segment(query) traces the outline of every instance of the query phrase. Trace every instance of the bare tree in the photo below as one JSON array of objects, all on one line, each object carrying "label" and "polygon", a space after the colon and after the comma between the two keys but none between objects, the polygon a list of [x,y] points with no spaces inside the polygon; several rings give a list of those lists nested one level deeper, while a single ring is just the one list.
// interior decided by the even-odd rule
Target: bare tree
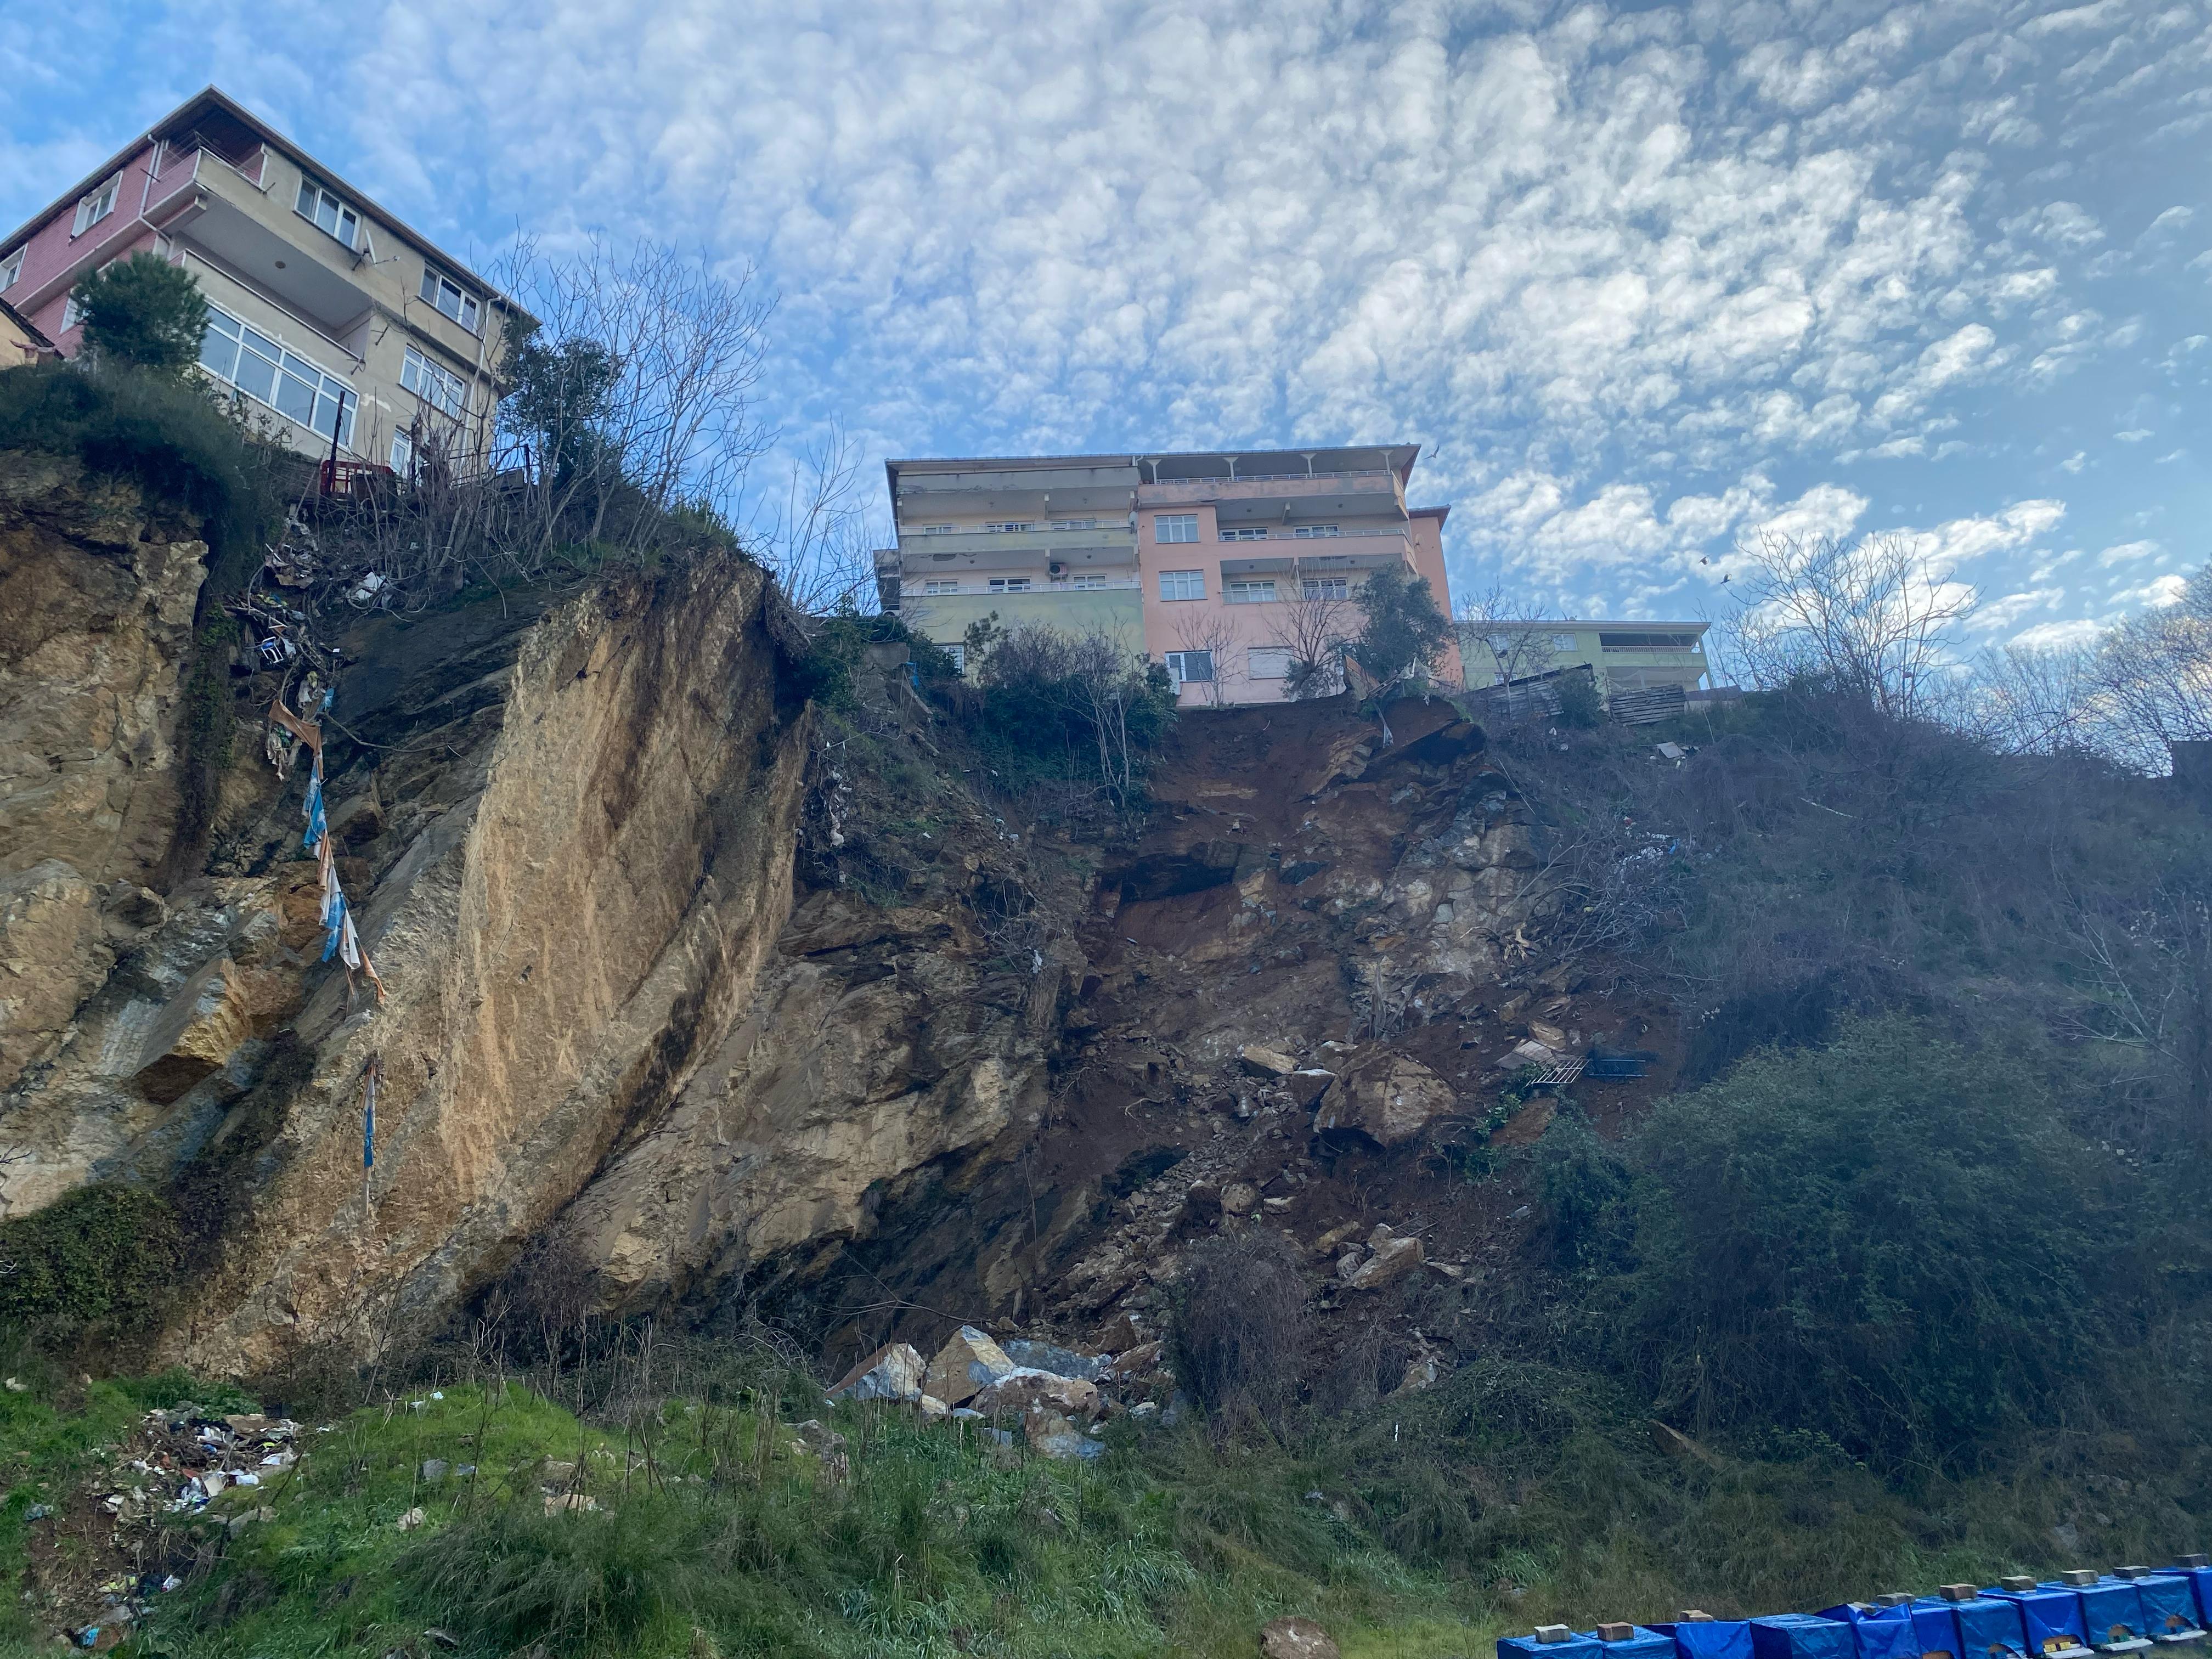
[{"label": "bare tree", "polygon": [[1501,581],[1494,580],[1486,590],[1463,595],[1455,608],[1462,633],[1475,635],[1491,653],[1501,681],[1510,684],[1549,672],[1555,663],[1549,624],[1554,620],[1534,603],[1507,593]]},{"label": "bare tree", "polygon": [[1200,607],[1188,607],[1178,618],[1174,633],[1177,647],[1182,653],[1204,652],[1209,656],[1210,678],[1203,683],[1206,697],[1212,706],[1220,708],[1225,700],[1225,672],[1230,653],[1235,649],[1237,641],[1237,632],[1222,612]]},{"label": "bare tree", "polygon": [[2150,771],[2164,769],[2175,744],[2212,740],[2212,564],[2191,577],[2178,602],[2120,622],[2100,641],[2094,669],[2094,712],[2107,747],[2117,757]]},{"label": "bare tree", "polygon": [[1809,678],[1869,703],[1887,715],[1908,720],[1928,717],[1957,665],[1954,630],[1976,607],[1975,590],[1949,580],[1903,536],[1879,533],[1850,544],[1833,538],[1769,534],[1740,550],[1750,562],[1731,630],[1733,647],[1757,686],[1765,690]]},{"label": "bare tree", "polygon": [[2052,754],[2079,751],[2096,746],[2094,714],[2099,659],[2094,645],[2046,647],[2009,646],[1986,653],[1976,663],[1966,688],[1966,700],[1960,725],[1998,751],[2016,754]]},{"label": "bare tree", "polygon": [[793,466],[782,489],[757,503],[749,519],[748,549],[772,570],[793,605],[804,615],[819,616],[843,609],[874,610],[874,545],[861,447],[849,434],[836,425]]},{"label": "bare tree", "polygon": [[1341,583],[1325,579],[1306,579],[1295,596],[1272,607],[1268,617],[1270,640],[1287,651],[1289,660],[1285,692],[1293,701],[1335,696],[1343,690],[1342,653],[1357,630],[1357,616]]}]

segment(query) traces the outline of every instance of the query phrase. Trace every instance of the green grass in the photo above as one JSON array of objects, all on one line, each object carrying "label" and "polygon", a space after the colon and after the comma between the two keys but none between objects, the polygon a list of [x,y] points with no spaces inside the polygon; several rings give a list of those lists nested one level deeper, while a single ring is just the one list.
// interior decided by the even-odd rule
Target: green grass
[{"label": "green grass", "polygon": [[[1487,1653],[1495,1637],[1541,1622],[1663,1618],[1692,1603],[1723,1614],[1820,1607],[1845,1597],[2071,1565],[2048,1536],[2081,1478],[2059,1465],[2025,1466],[2008,1481],[1928,1487],[1910,1498],[1833,1455],[1676,1464],[1638,1441],[1638,1425],[1572,1376],[1523,1366],[1510,1373],[1469,1367],[1433,1394],[1293,1445],[1215,1443],[1196,1429],[1138,1437],[1119,1425],[1108,1457],[1076,1466],[1002,1451],[957,1425],[924,1426],[881,1407],[821,1412],[846,1441],[842,1469],[805,1445],[771,1392],[674,1399],[630,1412],[623,1427],[584,1421],[516,1383],[413,1394],[305,1431],[296,1468],[177,1522],[161,1559],[190,1582],[162,1597],[127,1654],[257,1659],[427,1653],[425,1629],[450,1632],[465,1656],[991,1656],[1107,1659],[1166,1653],[1249,1659],[1260,1625],[1286,1612],[1317,1618],[1354,1659],[1433,1659]],[[0,1560],[23,1572],[27,1505],[106,1489],[96,1477],[149,1407],[191,1397],[218,1411],[245,1405],[178,1376],[67,1389],[65,1378],[27,1370],[28,1392],[0,1396]],[[2163,1488],[2138,1481],[2079,1552],[2087,1564],[2158,1557],[2199,1544],[2196,1519]],[[50,1630],[10,1598],[0,1656],[52,1650]],[[2177,1489],[2202,1492],[2201,1468],[2172,1469]],[[275,1517],[229,1532],[230,1515],[267,1509]],[[548,1486],[592,1504],[548,1510]],[[427,1458],[450,1466],[443,1480],[421,1478]]]}]

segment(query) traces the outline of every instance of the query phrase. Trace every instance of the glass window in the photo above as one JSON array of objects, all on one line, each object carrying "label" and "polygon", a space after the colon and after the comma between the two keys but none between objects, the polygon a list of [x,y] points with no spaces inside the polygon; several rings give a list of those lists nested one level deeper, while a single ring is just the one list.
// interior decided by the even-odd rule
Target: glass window
[{"label": "glass window", "polygon": [[1028,578],[988,578],[988,591],[994,593],[1028,592],[1031,586],[1031,580]]},{"label": "glass window", "polygon": [[459,419],[465,409],[465,389],[459,378],[431,362],[425,355],[411,345],[405,349],[400,384],[443,413]]},{"label": "glass window", "polygon": [[1155,540],[1161,544],[1194,543],[1198,540],[1197,514],[1163,514],[1156,517],[1154,521]]},{"label": "glass window", "polygon": [[101,221],[114,210],[120,183],[119,174],[80,200],[76,210],[72,234],[78,234]]},{"label": "glass window", "polygon": [[276,385],[274,402],[278,410],[303,425],[312,425],[318,385],[289,372],[279,374]]},{"label": "glass window", "polygon": [[1020,533],[1030,532],[1037,526],[1031,521],[998,521],[985,523],[981,527],[986,532],[1011,533]]},{"label": "glass window", "polygon": [[1228,603],[1271,603],[1276,599],[1275,582],[1271,579],[1261,580],[1231,580],[1224,583],[1224,601]]},{"label": "glass window", "polygon": [[1253,679],[1279,679],[1287,678],[1291,654],[1289,648],[1282,647],[1255,647],[1249,650],[1249,675]]},{"label": "glass window", "polygon": [[477,300],[453,280],[435,269],[426,265],[420,290],[420,297],[472,332],[478,331],[479,307]]},{"label": "glass window", "polygon": [[926,594],[951,594],[959,592],[960,582],[953,580],[931,580],[924,581],[922,592]]},{"label": "glass window", "polygon": [[1179,684],[1188,683],[1211,683],[1213,678],[1212,658],[1208,651],[1185,651],[1165,653],[1165,661],[1171,680]]},{"label": "glass window", "polygon": [[1562,652],[1571,652],[1577,649],[1577,636],[1571,633],[1554,634],[1550,637],[1553,650]]},{"label": "glass window", "polygon": [[1350,595],[1346,579],[1338,577],[1305,578],[1301,585],[1304,599],[1344,600]]},{"label": "glass window", "polygon": [[240,326],[235,320],[219,312],[210,310],[208,329],[204,337],[199,359],[201,366],[221,380],[234,382]]},{"label": "glass window", "polygon": [[1267,538],[1269,533],[1266,526],[1250,527],[1223,528],[1219,532],[1220,539],[1226,541],[1255,541]]},{"label": "glass window", "polygon": [[1203,572],[1196,570],[1162,571],[1159,576],[1160,598],[1164,600],[1200,600],[1206,597]]},{"label": "glass window", "polygon": [[1048,527],[1054,531],[1096,529],[1102,527],[1102,521],[1094,518],[1050,520]]},{"label": "glass window", "polygon": [[404,477],[411,477],[414,468],[414,446],[411,435],[408,432],[402,431],[393,434],[390,448],[390,465],[392,471]]},{"label": "glass window", "polygon": [[1340,535],[1340,527],[1336,525],[1304,525],[1294,526],[1292,532],[1294,538],[1334,538]]},{"label": "glass window", "polygon": [[1105,587],[1108,578],[1103,574],[1079,574],[1066,579],[1066,586],[1077,589],[1097,589]]},{"label": "glass window", "polygon": [[312,179],[303,179],[295,202],[295,210],[349,249],[358,246],[358,217],[355,211],[334,193]]},{"label": "glass window", "polygon": [[4,259],[0,259],[0,293],[12,288],[20,279],[25,257],[25,249],[18,248]]},{"label": "glass window", "polygon": [[949,656],[956,671],[964,672],[965,661],[965,648],[963,643],[948,644],[942,647]]},{"label": "glass window", "polygon": [[212,306],[198,361],[210,374],[328,439],[335,433],[341,446],[350,446],[358,401],[348,382],[323,372],[317,364],[283,349],[277,343]]}]

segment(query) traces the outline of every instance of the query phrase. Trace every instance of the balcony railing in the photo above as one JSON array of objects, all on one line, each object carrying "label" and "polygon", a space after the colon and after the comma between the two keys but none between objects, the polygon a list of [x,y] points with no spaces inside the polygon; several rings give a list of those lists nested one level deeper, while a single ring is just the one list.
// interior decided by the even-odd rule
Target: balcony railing
[{"label": "balcony railing", "polygon": [[1371,470],[1345,472],[1224,476],[1195,478],[1172,478],[1139,484],[1138,496],[1140,506],[1155,506],[1254,497],[1275,498],[1316,495],[1380,495],[1402,506],[1403,501],[1396,475],[1387,471]]},{"label": "balcony railing", "polygon": [[940,579],[930,582],[908,581],[900,587],[902,602],[926,601],[932,599],[975,596],[1012,599],[1026,596],[1059,597],[1086,592],[1138,591],[1141,586],[1139,580],[1131,578],[1078,583],[1071,581],[1036,581],[1023,588],[993,587],[988,580],[949,581]]}]

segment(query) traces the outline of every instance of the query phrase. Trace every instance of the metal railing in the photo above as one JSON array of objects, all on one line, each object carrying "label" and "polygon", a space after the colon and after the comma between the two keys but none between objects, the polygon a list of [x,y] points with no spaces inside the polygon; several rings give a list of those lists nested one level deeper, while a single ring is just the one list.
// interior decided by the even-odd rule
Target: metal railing
[{"label": "metal railing", "polygon": [[1016,598],[1025,594],[1057,596],[1092,592],[1135,591],[1141,587],[1140,580],[1131,578],[1078,583],[1072,581],[1034,581],[1026,588],[992,588],[987,581],[950,581],[941,579],[903,583],[900,590],[902,599],[924,599],[940,597],[980,596]]}]

